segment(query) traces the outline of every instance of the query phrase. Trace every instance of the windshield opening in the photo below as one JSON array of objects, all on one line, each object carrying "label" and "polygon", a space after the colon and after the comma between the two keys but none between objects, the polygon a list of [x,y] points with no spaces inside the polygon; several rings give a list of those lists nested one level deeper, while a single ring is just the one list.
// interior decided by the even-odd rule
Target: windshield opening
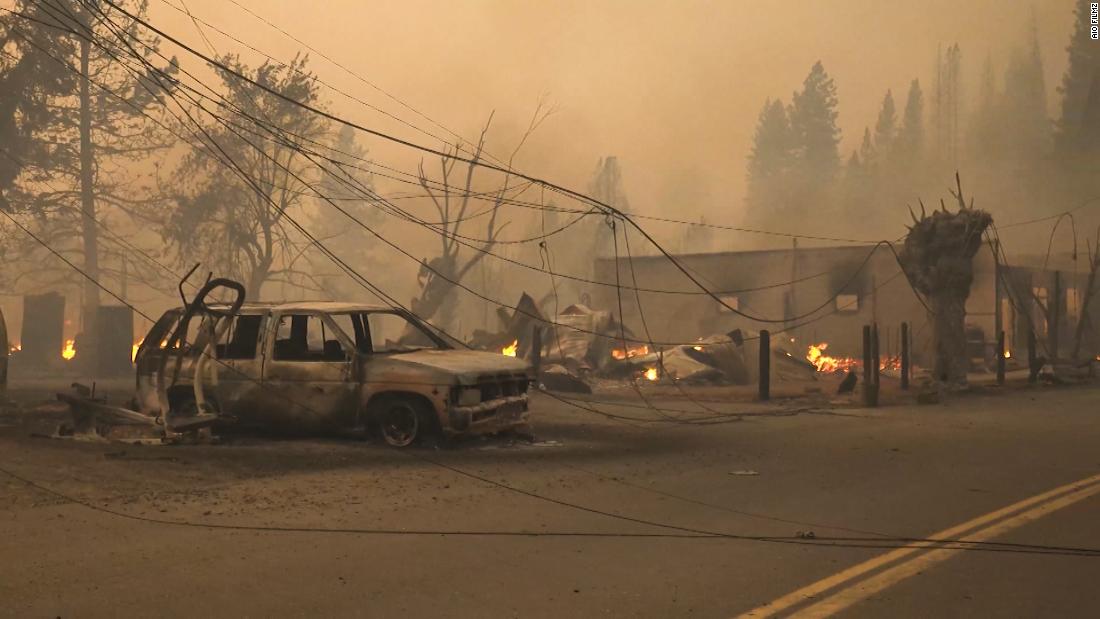
[{"label": "windshield opening", "polygon": [[420,324],[399,313],[390,311],[379,311],[358,314],[361,322],[356,331],[357,345],[361,332],[365,338],[367,345],[359,348],[377,354],[408,352],[426,349],[442,349],[447,347],[443,342],[427,331]]}]

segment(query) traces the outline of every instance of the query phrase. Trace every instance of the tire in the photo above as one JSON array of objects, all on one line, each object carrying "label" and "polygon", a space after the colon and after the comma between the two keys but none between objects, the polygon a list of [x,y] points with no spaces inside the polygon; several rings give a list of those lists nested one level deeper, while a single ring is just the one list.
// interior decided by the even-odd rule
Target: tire
[{"label": "tire", "polygon": [[204,409],[201,413],[193,395],[189,393],[177,397],[171,402],[169,412],[165,420],[165,429],[171,428],[175,432],[181,432],[189,441],[206,442],[213,438],[212,430],[210,425],[205,425],[198,427],[190,427],[180,428],[173,425],[173,420],[192,418],[201,414],[207,414],[220,415],[220,408],[215,400],[207,398]]},{"label": "tire", "polygon": [[408,447],[418,441],[427,431],[426,417],[421,404],[410,398],[396,397],[384,397],[372,406],[372,416],[380,435],[388,445],[400,448]]},{"label": "tire", "polygon": [[[175,397],[170,404],[170,414],[174,416],[185,417],[197,416],[200,412],[194,397],[191,393]],[[220,408],[215,400],[211,398],[206,398],[206,411],[200,411],[215,414],[220,414]]]}]

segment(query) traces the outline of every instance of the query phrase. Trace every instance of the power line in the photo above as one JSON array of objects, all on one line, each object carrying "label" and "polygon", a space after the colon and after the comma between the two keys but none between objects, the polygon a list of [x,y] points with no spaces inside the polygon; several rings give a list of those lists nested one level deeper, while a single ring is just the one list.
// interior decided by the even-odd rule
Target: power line
[{"label": "power line", "polygon": [[529,497],[566,507],[633,523],[676,531],[672,533],[594,532],[570,531],[527,531],[355,528],[298,527],[263,525],[236,525],[185,520],[171,520],[131,514],[102,506],[53,489],[1,466],[0,471],[12,478],[43,493],[93,511],[120,518],[153,524],[207,529],[283,533],[342,534],[384,536],[526,537],[658,538],[675,539],[718,539],[840,548],[924,548],[931,542],[939,547],[973,551],[1089,557],[1100,557],[1100,549],[1084,547],[1070,547],[946,539],[942,540],[924,540],[916,538],[860,538],[743,535],[723,533],[666,524],[586,507],[519,489],[424,458],[427,463],[432,463],[490,485],[516,490]]},{"label": "power line", "polygon": [[700,282],[686,269],[645,230],[619,209],[586,195],[530,175],[483,161],[460,156],[422,145],[382,132],[342,118],[317,107],[297,100],[249,77],[199,51],[121,7],[111,0],[104,0],[104,2],[144,27],[215,67],[292,105],[306,110],[337,123],[415,150],[514,176],[546,187],[551,190],[600,208],[622,219],[634,227],[688,279],[718,303],[732,312],[750,318],[724,301]]},{"label": "power line", "polygon": [[[411,259],[415,260],[415,258],[393,243],[376,232],[368,226],[337,205],[332,203],[327,197],[318,193],[318,197],[324,199],[353,221],[373,234]],[[435,271],[437,276],[441,276],[445,280],[489,302],[526,314],[522,309],[490,298],[466,286],[458,281],[452,280]],[[578,328],[572,325],[562,325],[553,321],[549,322],[555,326],[562,326],[583,332],[610,339],[614,339],[614,337],[594,331]],[[824,302],[821,306],[806,314],[793,318],[796,320],[810,316],[831,303],[839,293],[838,292]],[[761,317],[757,317],[741,312],[736,312],[750,319],[762,322],[788,322],[792,318],[785,318],[781,320],[767,319]],[[845,287],[850,284],[869,260],[874,251],[878,245],[876,245],[867,256],[861,266],[853,275]],[[878,244],[887,244],[894,252],[895,258],[899,259],[890,242],[881,242]],[[715,296],[710,291],[704,288],[705,294],[711,296]],[[538,316],[530,315],[530,317],[538,319],[545,320]],[[661,344],[670,344],[675,345],[683,343],[672,343],[664,342]],[[645,235],[644,229],[640,231]],[[727,305],[723,301],[722,305]]]},{"label": "power line", "polygon": [[[450,145],[455,146],[468,141],[461,136],[417,110],[354,71],[281,28],[269,20],[245,7],[234,0],[229,0],[234,4],[252,16],[295,42],[395,101],[453,136],[458,141]],[[631,214],[635,218],[684,225],[792,238],[850,243],[871,243],[871,240],[809,235],[714,224],[654,216]],[[381,113],[413,128],[427,136],[439,140],[444,143],[448,141],[407,122],[342,90],[319,78],[313,77],[320,83],[340,94],[377,112]],[[291,67],[288,64],[208,22],[196,17],[184,7],[188,17],[211,28],[226,37],[260,55],[285,67]],[[159,0],[176,11],[183,11],[166,0]]]},{"label": "power line", "polygon": [[[194,123],[196,127],[210,142],[210,144],[219,152],[213,153],[215,158],[225,162],[225,164],[247,184],[252,187],[256,194],[265,197],[274,210],[278,211],[301,232],[322,250],[322,252],[336,263],[338,267],[342,268],[358,282],[372,292],[381,299],[386,300],[395,306],[404,309],[402,305],[383,291],[375,286],[368,280],[345,263],[329,251],[319,240],[314,237],[289,215],[257,186],[255,182],[221,147],[209,134],[202,125],[194,121],[189,112],[181,106],[181,111]],[[147,61],[128,44],[124,37],[118,34],[111,26],[117,26],[107,15],[92,5],[98,12],[99,10],[103,22],[108,25],[108,29],[115,33],[121,43],[125,46],[130,49],[132,56],[152,70],[154,75],[159,74],[163,75],[162,71]],[[88,31],[89,35],[89,41],[94,43],[113,57],[120,62],[122,61],[116,57],[100,42],[98,37],[74,15],[66,9],[62,7],[76,25]],[[138,109],[139,112],[152,119],[153,118],[142,110]],[[114,93],[108,89],[103,89],[116,97],[118,97],[117,93]],[[81,36],[80,33],[69,29],[74,35]],[[62,62],[63,65],[68,67],[72,70],[77,71],[66,63]],[[93,81],[81,74],[81,77],[91,82]],[[174,99],[174,95],[168,90],[168,95]],[[226,159],[223,160],[219,159],[219,154]],[[153,122],[159,122],[155,118]],[[127,66],[124,62],[122,66]],[[172,131],[165,126],[164,128]],[[170,76],[164,76],[170,79]],[[200,143],[203,143],[200,138]]]},{"label": "power line", "polygon": [[[221,147],[218,147],[217,143],[213,141],[213,139],[209,136],[210,135],[205,133],[205,129],[204,131],[201,126],[198,126],[198,127],[214,144],[218,148],[221,153],[227,157],[228,157],[228,155],[224,153],[225,152],[219,148]],[[239,170],[239,166],[236,166],[231,160],[228,165],[232,165],[234,170],[235,169],[239,172],[243,174],[243,170]],[[339,259],[334,256],[329,257],[335,260]],[[184,113],[188,115],[189,119],[191,114],[187,114],[186,110],[184,110]],[[241,180],[246,180],[247,183],[249,179],[245,178],[244,178]],[[293,218],[288,217],[288,219],[289,219],[293,222]],[[308,235],[308,232],[303,230],[304,233]],[[214,158],[218,158],[216,153]],[[306,408],[308,411],[309,407],[308,406],[304,408]],[[456,339],[458,338],[454,338],[451,335],[452,339]],[[369,285],[369,282],[365,282],[368,283]],[[435,329],[439,330],[438,328]],[[242,138],[243,140],[243,135]],[[323,245],[322,248],[323,250]],[[348,273],[351,274],[353,273]]]},{"label": "power line", "polygon": [[[530,269],[538,269],[532,265],[525,263],[496,254],[483,248],[474,247],[466,243],[462,243],[463,245],[482,252],[487,253],[499,259]],[[716,294],[712,292],[704,287],[701,292],[687,291],[668,291],[648,290],[645,291],[649,292],[658,292],[662,293],[666,292],[672,294],[690,294],[712,296],[713,298]],[[421,221],[417,221],[415,217],[414,219],[409,213],[403,211],[390,203],[384,199],[381,199],[379,196],[375,195],[367,198],[373,201],[381,201],[391,208],[396,209],[404,214],[411,221],[425,225],[425,223]],[[611,286],[612,285],[605,282],[599,282],[579,277],[566,274],[559,274],[560,276],[585,282],[597,285]],[[759,317],[752,316],[747,314],[741,314],[745,317],[754,320],[763,322],[767,322],[770,320]],[[452,238],[457,238],[461,236],[447,233],[434,228],[431,229],[437,233],[444,234],[445,236],[449,236]],[[556,233],[561,231],[580,220],[578,217],[577,219],[551,233],[552,234]],[[772,287],[776,287],[788,284],[792,282],[783,282],[783,283],[755,288],[753,289],[764,289]],[[489,301],[502,306],[503,307],[507,307],[511,309],[515,309],[515,308],[504,303],[493,300]],[[518,242],[526,242],[536,240],[543,237],[534,237],[531,239],[525,239],[521,241],[515,241]],[[770,319],[771,322],[784,322],[788,319]],[[344,165],[340,162],[329,159],[340,168]],[[295,149],[302,150],[303,154],[308,152],[303,150],[298,145],[294,145]],[[195,91],[198,95],[203,97],[207,99],[211,99],[207,96],[202,94]],[[238,109],[237,112],[238,113],[248,117],[243,111]],[[214,101],[214,102],[224,106],[225,105],[218,102],[219,101]],[[216,118],[217,117],[208,111],[206,112],[210,114]],[[265,123],[257,123],[264,127]],[[584,213],[586,214],[590,214],[591,210]],[[326,197],[320,196],[327,200],[330,199]],[[816,237],[823,239],[828,237]],[[719,300],[720,303],[725,304],[720,299]],[[473,292],[473,291],[467,288],[468,291]],[[746,290],[742,290],[741,292],[748,291]],[[188,89],[193,90],[189,86]],[[415,258],[410,256],[411,258],[415,260]],[[156,67],[149,67],[154,69]],[[641,232],[645,235],[644,231]],[[499,242],[505,242],[503,241],[496,241]],[[470,238],[469,236],[464,238]],[[444,279],[448,279],[445,276]],[[722,292],[717,294],[723,294]],[[254,122],[256,120],[253,118]],[[280,129],[281,132],[284,131]],[[826,305],[828,302],[826,300]]]},{"label": "power line", "polygon": [[[352,216],[343,209],[329,201],[330,204],[339,210],[361,226],[362,226],[379,238],[384,242],[388,244],[404,254],[411,259],[416,260],[416,259],[400,248],[400,247],[389,241],[359,220]],[[523,311],[518,308],[489,298],[484,295],[473,290],[461,283],[450,279],[444,276],[443,279],[447,280],[454,284],[483,299],[494,303],[503,307],[508,307],[516,310],[517,311]],[[337,262],[338,266],[339,266],[355,279],[361,278],[361,276],[349,267],[338,258],[325,248],[323,244],[317,243],[324,253],[331,259]],[[560,325],[556,322],[552,321],[550,322],[556,326],[564,326],[571,329],[593,334],[597,336],[611,339],[615,338],[612,336],[594,331],[578,328],[572,325]],[[287,216],[287,219],[293,223],[294,225],[308,237],[315,240],[310,234],[306,231],[291,217]],[[140,60],[145,60],[138,55],[135,51],[134,56]],[[246,177],[242,176],[242,180],[245,180],[246,183],[251,182]],[[664,344],[676,345],[682,343],[673,343],[665,342]],[[239,136],[248,143],[251,144],[247,139],[242,136]],[[152,69],[157,69],[150,64],[145,63]],[[318,193],[319,196],[328,201],[326,197]],[[233,167],[236,165],[230,160],[230,166]],[[260,152],[267,156],[266,153],[263,153],[262,149],[256,149]],[[199,125],[199,129],[205,133],[205,130]],[[401,305],[391,298],[389,299],[398,305]],[[238,170],[237,173],[242,174],[244,170]],[[374,286],[368,283],[370,282],[365,282],[368,286]],[[536,316],[532,316],[532,317],[541,319],[541,317]],[[279,210],[283,210],[276,206],[275,208]],[[217,120],[220,117],[214,116]],[[644,236],[645,234],[644,229],[642,232]],[[373,290],[378,294],[380,290],[377,291]],[[754,318],[753,316],[747,316],[750,318]],[[185,109],[184,111],[185,115],[187,113]],[[438,330],[438,327],[432,327]],[[126,44],[125,40],[121,41]],[[714,295],[706,291],[712,296]],[[780,322],[786,322],[786,318],[785,320]],[[217,146],[216,142],[214,146]],[[680,270],[683,270],[682,266]],[[106,21],[110,21],[109,19]],[[384,292],[380,294],[384,294]],[[201,103],[200,106],[201,109]],[[284,214],[285,217],[285,211]]]},{"label": "power line", "polygon": [[[318,197],[327,202],[355,223],[369,232],[384,243],[419,264],[419,261],[400,245],[385,237],[341,207],[319,192],[310,184],[280,162],[274,159],[262,149],[258,148],[245,137],[236,131],[222,118],[210,112],[197,101],[191,97],[192,102],[220,123],[263,156],[295,178],[304,185],[310,188]],[[548,321],[540,316],[530,314],[521,308],[490,298],[458,281],[450,278],[429,266],[429,267],[437,276],[453,285],[457,286],[482,299],[503,307],[508,308],[548,323],[558,327],[563,327],[574,330],[605,338],[614,339],[614,336],[554,321]],[[316,243],[331,260],[341,260],[329,251],[306,230],[282,209],[272,201],[260,189],[253,187],[257,194],[266,197],[271,204],[277,210],[301,232]],[[231,168],[238,168],[237,172],[245,182],[251,185],[253,183],[232,159],[228,158],[228,154],[222,151],[222,156],[227,158]],[[362,276],[341,261],[337,264],[355,279]],[[200,125],[196,124],[199,130],[206,134],[209,140],[213,140]],[[397,301],[386,295],[390,302],[400,306]],[[150,70],[160,70],[150,64],[146,63]],[[133,54],[140,61],[144,61],[137,53]],[[432,325],[435,330],[443,331],[439,327]],[[290,142],[284,142],[287,146],[294,147]],[[221,149],[216,142],[212,142],[216,148]],[[183,112],[190,117],[190,115],[184,108]],[[174,98],[175,94],[169,93],[170,97]],[[308,157],[308,153],[304,153]]]},{"label": "power line", "polygon": [[[243,170],[241,170],[239,166],[237,166],[230,158],[229,163],[224,164],[230,166],[236,173],[242,175],[242,180],[245,180],[247,182],[251,182],[251,179],[246,176]],[[209,140],[213,143],[215,147],[217,147],[219,152],[224,157],[228,158],[228,156],[225,152],[201,126],[202,125],[196,125],[203,134],[206,135]],[[433,328],[447,336],[453,340],[458,341],[455,337],[451,336],[441,329],[433,326]],[[218,153],[214,153],[215,158],[219,160],[219,161],[223,161]],[[354,273],[354,270],[349,271],[349,275],[357,275],[357,273]],[[331,254],[330,258],[335,260],[339,260],[338,258]],[[184,109],[184,113],[190,118],[191,118],[190,114]],[[247,139],[242,136],[238,136],[244,140],[251,145],[251,143],[247,141]],[[295,221],[288,216],[288,219],[293,222]],[[303,234],[304,233],[308,235],[308,232],[303,230]],[[363,282],[364,284],[369,285],[369,281],[367,282]],[[401,304],[397,304],[394,300],[393,303],[399,306]],[[308,406],[304,407],[308,410],[309,408]],[[205,145],[205,142],[201,142],[201,143]],[[323,245],[320,246],[324,249]],[[124,39],[123,41],[124,45],[125,43]],[[109,89],[108,92],[112,92]],[[66,63],[61,63],[64,64]],[[150,66],[152,65],[147,65]],[[193,119],[192,120],[194,123]],[[274,207],[277,208],[279,207]]]},{"label": "power line", "polygon": [[[244,136],[238,136],[241,137],[243,140],[244,138],[247,143],[247,139],[245,138],[242,137]],[[325,197],[323,195],[319,194],[317,194],[321,197]],[[337,207],[339,211],[340,209],[343,213],[343,210],[341,209],[338,208],[340,207]],[[361,224],[362,226],[362,222],[358,222]],[[353,220],[356,218],[352,217]],[[122,42],[125,44],[125,41]],[[475,291],[471,291],[471,292],[475,292],[476,293]],[[241,172],[243,173],[243,169]],[[293,222],[292,218],[291,221]],[[251,144],[250,141],[249,144]],[[265,155],[267,154],[265,153],[264,153]],[[345,214],[347,214],[346,211]],[[203,109],[205,109],[204,107]],[[257,150],[259,150],[258,148]],[[136,55],[136,54],[135,53],[135,55]],[[197,103],[197,102],[196,101],[196,103]],[[201,105],[200,106],[201,108]],[[216,118],[217,118],[217,117],[216,116]],[[201,127],[200,128],[201,130]],[[204,132],[205,134],[205,131]],[[238,135],[239,135],[239,134],[238,133]],[[209,136],[208,135],[208,137],[209,137]],[[215,143],[215,145],[216,145],[216,144]],[[220,150],[220,147],[219,148]],[[224,154],[224,151],[223,152]],[[246,178],[246,180],[247,180],[247,179]],[[300,180],[300,179],[299,178],[299,180]],[[335,205],[334,204],[334,206],[335,206]],[[369,228],[368,227],[368,229],[369,229]],[[308,234],[308,233],[307,232],[307,234]],[[311,238],[312,238],[312,237],[311,236]],[[322,247],[323,249],[323,246]],[[567,324],[567,326],[568,326],[568,325]]]},{"label": "power line", "polygon": [[[512,486],[473,474],[442,463],[433,461],[429,459],[424,459],[427,461],[442,467],[447,468],[458,474],[464,475],[475,479],[538,499],[581,510],[604,515],[641,524],[646,524],[676,530],[681,530],[688,533],[697,533],[705,535],[712,534],[705,531],[688,529],[688,528],[665,524],[602,511],[547,497],[519,489]],[[757,541],[780,541],[784,538],[758,538]],[[783,540],[783,543],[805,543],[796,541],[792,538]],[[71,266],[90,278],[89,275],[80,270],[67,260],[64,260]],[[21,226],[18,222],[13,219],[14,223],[22,228],[33,237],[33,233]],[[736,537],[725,534],[714,534],[712,535],[723,537]],[[751,539],[745,536],[736,536],[737,539]],[[228,156],[224,151],[221,151],[223,155]],[[308,232],[303,230],[303,233],[308,234]],[[231,157],[229,162],[233,163]],[[206,134],[209,139],[210,134]],[[97,283],[102,289],[102,285]],[[63,260],[65,259],[58,254]],[[213,143],[217,146],[216,142]]]}]

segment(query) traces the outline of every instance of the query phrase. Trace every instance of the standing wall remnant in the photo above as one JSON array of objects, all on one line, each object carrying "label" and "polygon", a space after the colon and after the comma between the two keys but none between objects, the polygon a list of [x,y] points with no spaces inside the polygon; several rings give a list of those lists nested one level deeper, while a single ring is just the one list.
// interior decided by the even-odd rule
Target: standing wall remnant
[{"label": "standing wall remnant", "polygon": [[37,295],[28,295],[24,297],[23,318],[20,341],[21,345],[20,360],[20,367],[45,367],[57,363],[64,345],[63,336],[65,298],[60,294],[53,292]]},{"label": "standing wall remnant", "polygon": [[98,342],[95,350],[84,358],[93,360],[94,367],[85,369],[89,374],[97,376],[125,376],[132,373],[132,347],[134,339],[133,326],[133,311],[127,306],[100,306],[95,313],[95,336],[93,341]]}]

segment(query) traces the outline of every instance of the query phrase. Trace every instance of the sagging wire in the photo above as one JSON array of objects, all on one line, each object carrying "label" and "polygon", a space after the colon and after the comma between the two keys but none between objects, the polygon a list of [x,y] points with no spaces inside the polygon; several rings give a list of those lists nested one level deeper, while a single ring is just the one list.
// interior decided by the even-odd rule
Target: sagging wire
[{"label": "sagging wire", "polygon": [[[525,494],[533,498],[537,498],[542,500],[546,500],[576,509],[580,509],[596,513],[602,513],[602,514],[621,519],[626,519],[643,524],[651,524],[654,526],[663,526],[666,528],[677,528],[687,531],[691,530],[681,527],[677,527],[655,523],[639,519],[634,519],[620,515],[587,508],[573,504],[546,497],[518,489],[514,487],[481,477],[459,469],[454,468],[442,463],[434,463],[436,464],[450,469],[456,473],[464,475],[495,485]],[[805,539],[800,542],[791,540],[787,543],[805,543]],[[767,538],[767,541],[779,541],[779,538]],[[34,235],[24,228],[24,232]],[[732,537],[727,535],[718,535],[722,537]],[[13,219],[13,223],[20,225],[18,222]],[[70,262],[70,267],[77,268]],[[766,541],[765,538],[760,538],[760,541]],[[58,254],[58,256],[64,260],[64,258]],[[703,534],[708,534],[705,532],[699,532]],[[964,541],[958,543],[969,543]],[[745,539],[743,536],[739,539]],[[1088,551],[1092,549],[1084,549]]]}]

